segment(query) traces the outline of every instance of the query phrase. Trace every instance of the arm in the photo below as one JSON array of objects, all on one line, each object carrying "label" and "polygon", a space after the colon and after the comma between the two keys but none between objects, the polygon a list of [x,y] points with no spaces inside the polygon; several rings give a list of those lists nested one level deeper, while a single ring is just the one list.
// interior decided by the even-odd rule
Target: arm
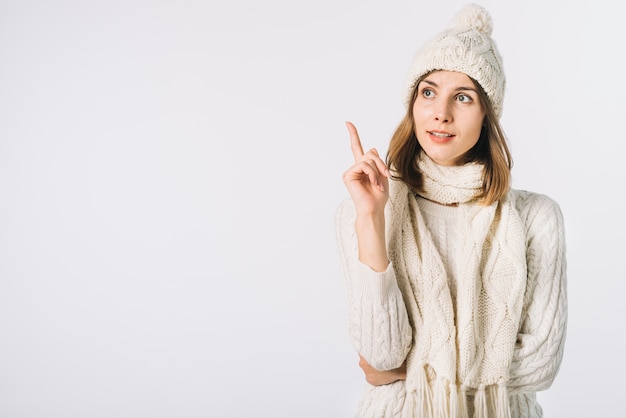
[{"label": "arm", "polygon": [[527,235],[527,254],[528,278],[522,313],[522,321],[513,358],[509,388],[512,393],[540,391],[549,388],[558,372],[563,354],[566,330],[567,314],[565,241],[562,214],[557,204],[545,196],[530,194],[522,194],[518,203],[521,217],[525,220]]},{"label": "arm", "polygon": [[391,264],[382,272],[377,272],[359,260],[359,250],[355,225],[356,212],[351,200],[346,200],[339,206],[336,219],[337,235],[342,274],[347,294],[349,332],[354,346],[366,363],[376,370],[391,370],[401,367],[407,355],[411,345],[412,331],[402,296]]},{"label": "arm", "polygon": [[390,370],[401,366],[408,352],[411,340],[411,330],[401,293],[396,282],[395,273],[388,259],[385,235],[385,207],[389,197],[389,170],[375,149],[364,152],[356,129],[353,124],[346,123],[349,133],[354,163],[343,175],[343,180],[351,198],[339,208],[336,220],[342,271],[348,296],[350,334],[354,345],[361,356],[376,370]]}]

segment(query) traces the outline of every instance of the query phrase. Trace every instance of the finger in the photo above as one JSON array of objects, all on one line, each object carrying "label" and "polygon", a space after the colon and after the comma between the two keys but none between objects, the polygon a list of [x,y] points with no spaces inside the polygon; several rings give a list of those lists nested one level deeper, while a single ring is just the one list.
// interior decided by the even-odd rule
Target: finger
[{"label": "finger", "polygon": [[380,191],[383,192],[384,190],[384,186],[381,180],[381,172],[376,162],[372,160],[364,160],[363,162],[365,167],[369,168],[363,171],[368,175],[370,183]]},{"label": "finger", "polygon": [[344,178],[347,182],[354,181],[362,182],[366,181],[373,187],[383,192],[385,188],[380,179],[381,175],[375,162],[368,159],[364,159],[353,166],[345,173]]},{"label": "finger", "polygon": [[366,155],[370,156],[379,172],[383,174],[384,176],[389,177],[390,177],[390,172],[385,162],[380,156],[378,152],[375,148],[373,148],[366,153]]},{"label": "finger", "polygon": [[352,152],[354,158],[357,162],[364,154],[360,139],[357,131],[355,126],[350,122],[345,122],[349,132]]}]

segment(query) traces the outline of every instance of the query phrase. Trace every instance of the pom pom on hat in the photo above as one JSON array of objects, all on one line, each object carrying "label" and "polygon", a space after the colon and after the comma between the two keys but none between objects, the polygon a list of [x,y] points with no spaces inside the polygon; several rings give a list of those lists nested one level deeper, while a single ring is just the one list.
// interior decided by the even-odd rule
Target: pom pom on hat
[{"label": "pom pom on hat", "polygon": [[491,36],[493,29],[493,22],[491,17],[487,11],[483,7],[476,4],[468,4],[457,12],[452,19],[450,28],[467,29],[474,29],[485,34]]},{"label": "pom pom on hat", "polygon": [[486,93],[497,116],[501,116],[505,86],[506,82],[502,64],[502,60],[495,43],[491,37],[493,29],[493,22],[491,16],[484,7],[472,3],[464,6],[454,15],[449,27],[427,42],[416,52],[405,83],[405,104],[409,105],[416,82],[419,78],[429,72],[436,70],[455,71],[464,73],[478,82]]}]

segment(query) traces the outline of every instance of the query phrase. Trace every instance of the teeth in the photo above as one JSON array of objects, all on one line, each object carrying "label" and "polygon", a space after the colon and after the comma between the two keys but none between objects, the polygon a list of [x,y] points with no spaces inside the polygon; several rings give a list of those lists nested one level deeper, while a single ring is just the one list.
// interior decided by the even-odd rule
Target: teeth
[{"label": "teeth", "polygon": [[432,135],[443,138],[446,137],[450,137],[453,135],[449,134],[446,134],[434,132],[431,132]]}]

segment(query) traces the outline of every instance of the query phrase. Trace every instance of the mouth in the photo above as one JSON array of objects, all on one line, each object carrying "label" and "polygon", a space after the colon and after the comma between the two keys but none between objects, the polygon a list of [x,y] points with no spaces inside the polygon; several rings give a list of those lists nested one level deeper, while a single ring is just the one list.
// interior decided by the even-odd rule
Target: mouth
[{"label": "mouth", "polygon": [[428,131],[429,134],[442,139],[450,138],[454,135],[450,134],[441,132],[432,131]]},{"label": "mouth", "polygon": [[438,143],[445,143],[452,140],[455,136],[455,135],[446,132],[432,131],[427,131],[427,132],[431,138],[432,141]]}]

